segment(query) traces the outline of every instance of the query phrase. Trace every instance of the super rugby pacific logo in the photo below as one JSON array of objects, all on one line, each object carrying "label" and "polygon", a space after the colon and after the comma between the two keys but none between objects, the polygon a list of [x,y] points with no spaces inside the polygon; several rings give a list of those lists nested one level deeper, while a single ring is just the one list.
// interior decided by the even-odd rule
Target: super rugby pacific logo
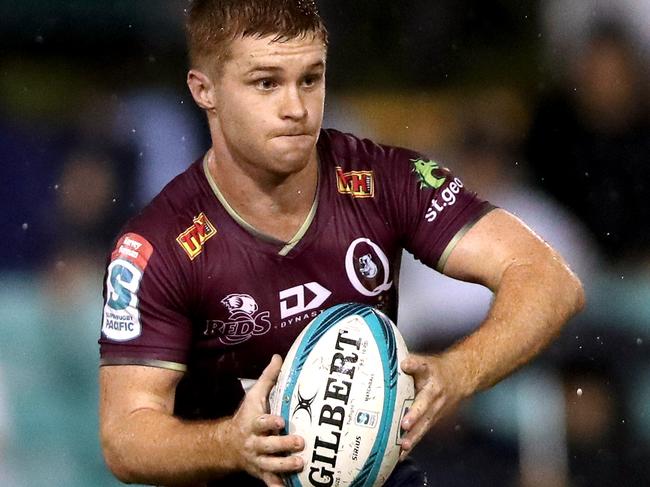
[{"label": "super rugby pacific logo", "polygon": [[220,301],[227,309],[230,317],[226,321],[218,320],[208,320],[203,335],[209,337],[215,336],[218,337],[219,342],[225,345],[236,345],[248,340],[253,336],[266,334],[271,329],[270,312],[268,311],[258,312],[259,307],[255,300],[249,294],[230,294]]},{"label": "super rugby pacific logo", "polygon": [[388,259],[385,253],[378,245],[368,238],[358,238],[350,244],[346,253],[345,262],[345,267],[348,278],[353,287],[361,294],[369,297],[376,296],[391,289],[393,283],[390,279],[390,267]]}]

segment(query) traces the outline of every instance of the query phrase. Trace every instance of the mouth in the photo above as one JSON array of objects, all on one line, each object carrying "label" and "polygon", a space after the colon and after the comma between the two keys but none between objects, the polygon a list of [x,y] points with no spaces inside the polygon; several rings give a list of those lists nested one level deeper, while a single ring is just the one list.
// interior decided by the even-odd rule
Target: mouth
[{"label": "mouth", "polygon": [[276,134],[276,137],[310,137],[313,135],[302,130],[286,130],[288,131],[281,132]]}]

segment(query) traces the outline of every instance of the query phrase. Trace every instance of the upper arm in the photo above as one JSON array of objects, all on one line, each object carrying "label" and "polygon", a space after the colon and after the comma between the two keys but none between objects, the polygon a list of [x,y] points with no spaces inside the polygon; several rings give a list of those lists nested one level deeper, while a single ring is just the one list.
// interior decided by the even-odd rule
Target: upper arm
[{"label": "upper arm", "polygon": [[502,276],[506,269],[514,264],[526,264],[554,259],[558,262],[563,262],[559,256],[548,245],[520,220],[511,214],[503,210],[495,209],[480,219],[460,240],[451,252],[443,270],[444,274],[457,279],[482,284],[494,290],[498,287]]},{"label": "upper arm", "polygon": [[172,415],[173,411],[176,387],[184,373],[178,371],[154,367],[130,365],[100,366],[100,425],[103,436],[109,432],[112,425],[121,423],[130,415],[138,410],[149,409]]}]

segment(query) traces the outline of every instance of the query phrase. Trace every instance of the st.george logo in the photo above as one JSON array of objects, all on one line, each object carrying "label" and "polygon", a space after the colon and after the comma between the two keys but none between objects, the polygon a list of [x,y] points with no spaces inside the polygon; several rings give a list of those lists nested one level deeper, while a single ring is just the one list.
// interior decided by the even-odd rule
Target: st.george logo
[{"label": "st.george logo", "polygon": [[444,184],[446,177],[439,164],[431,160],[426,161],[421,159],[413,159],[411,161],[413,165],[413,172],[415,172],[420,182],[420,188],[427,188],[438,189]]}]

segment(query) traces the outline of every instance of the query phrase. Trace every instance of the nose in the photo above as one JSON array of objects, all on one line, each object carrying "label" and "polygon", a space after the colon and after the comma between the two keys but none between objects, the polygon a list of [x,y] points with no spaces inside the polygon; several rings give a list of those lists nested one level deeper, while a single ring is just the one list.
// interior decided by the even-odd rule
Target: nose
[{"label": "nose", "polygon": [[304,119],[307,115],[307,108],[303,100],[303,96],[298,87],[289,87],[285,92],[282,100],[281,111],[281,117],[296,120]]}]

